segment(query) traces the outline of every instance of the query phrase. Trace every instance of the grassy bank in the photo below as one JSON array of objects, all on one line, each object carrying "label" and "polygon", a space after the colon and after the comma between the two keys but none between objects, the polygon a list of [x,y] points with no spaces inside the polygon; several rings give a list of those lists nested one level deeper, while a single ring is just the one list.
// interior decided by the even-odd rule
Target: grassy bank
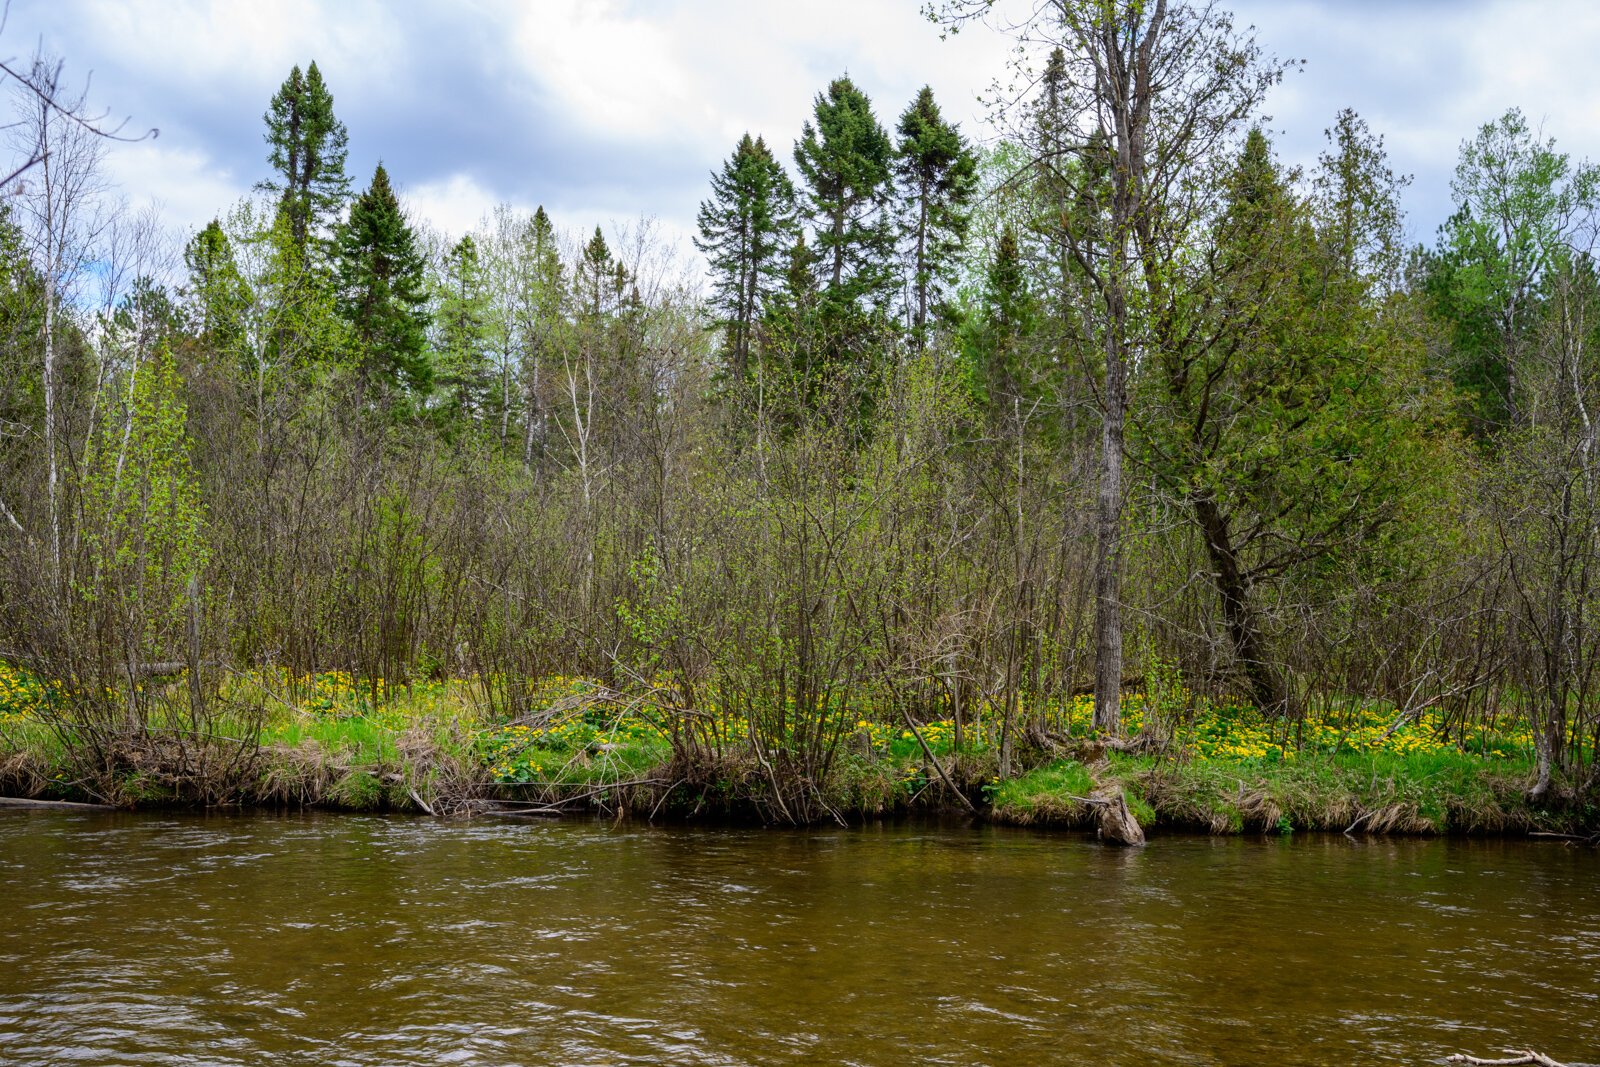
[{"label": "grassy bank", "polygon": [[[0,667],[0,789],[4,794],[146,806],[203,801],[248,806],[459,812],[496,808],[551,812],[591,810],[656,817],[747,817],[780,822],[786,814],[773,765],[783,754],[758,748],[748,722],[732,713],[698,724],[691,744],[684,719],[643,698],[628,700],[586,679],[552,678],[529,687],[521,717],[494,714],[485,691],[468,681],[435,681],[388,689],[334,672],[305,677],[256,672],[229,677],[220,697],[225,707],[210,729],[232,746],[235,763],[217,762],[233,776],[202,797],[170,767],[170,748],[155,742],[177,727],[151,712],[148,744],[128,744],[88,775],[46,686],[17,669]],[[1265,719],[1246,707],[1185,700],[1182,713],[1162,714],[1162,702],[1134,692],[1126,699],[1125,742],[1108,744],[1089,735],[1089,701],[1083,697],[1039,713],[1044,728],[1012,739],[1011,774],[1002,774],[1000,719],[890,723],[870,714],[845,716],[815,787],[820,811],[847,820],[956,808],[1009,824],[1085,828],[1094,825],[1091,793],[1121,786],[1141,826],[1220,833],[1318,831],[1373,833],[1590,833],[1600,826],[1596,807],[1573,798],[1538,808],[1525,799],[1533,774],[1530,738],[1514,723],[1483,723],[1462,732],[1428,716],[1397,724],[1392,711],[1362,706],[1293,723]]]}]

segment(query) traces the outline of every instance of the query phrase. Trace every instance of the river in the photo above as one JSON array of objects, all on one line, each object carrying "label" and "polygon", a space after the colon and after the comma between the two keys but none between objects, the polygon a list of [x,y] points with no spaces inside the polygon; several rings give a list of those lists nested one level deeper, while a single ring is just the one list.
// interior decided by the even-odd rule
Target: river
[{"label": "river", "polygon": [[0,1063],[11,1065],[851,1064],[856,1065],[1393,1065],[1435,1063],[1444,1053],[1532,1045],[1559,1059],[1600,1059],[1600,852],[1525,841],[1159,837],[1139,852],[1104,848],[1079,836],[920,823],[805,832],[514,821],[446,823],[410,817],[123,814],[0,811]]}]

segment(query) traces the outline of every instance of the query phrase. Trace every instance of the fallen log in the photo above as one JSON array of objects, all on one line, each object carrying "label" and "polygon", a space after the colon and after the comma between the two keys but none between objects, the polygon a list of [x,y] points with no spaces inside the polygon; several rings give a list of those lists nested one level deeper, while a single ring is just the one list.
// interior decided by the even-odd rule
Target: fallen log
[{"label": "fallen log", "polygon": [[110,811],[115,810],[114,806],[103,804],[79,802],[44,800],[28,798],[0,797],[0,808],[17,808],[32,809]]},{"label": "fallen log", "polygon": [[1535,1067],[1568,1067],[1541,1053],[1531,1050],[1505,1050],[1510,1054],[1509,1058],[1491,1059],[1480,1058],[1464,1054],[1454,1054],[1448,1057],[1448,1062],[1471,1065],[1475,1067],[1521,1067],[1526,1064]]}]

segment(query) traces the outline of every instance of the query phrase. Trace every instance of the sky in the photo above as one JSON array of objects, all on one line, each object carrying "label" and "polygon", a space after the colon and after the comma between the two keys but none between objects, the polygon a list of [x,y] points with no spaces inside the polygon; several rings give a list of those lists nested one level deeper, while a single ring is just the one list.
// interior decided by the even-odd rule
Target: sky
[{"label": "sky", "polygon": [[[155,202],[181,237],[222,212],[267,175],[262,114],[292,65],[316,60],[349,133],[352,185],[362,188],[381,159],[413,212],[449,234],[465,233],[497,202],[529,210],[542,203],[572,233],[656,218],[663,234],[685,246],[710,177],[745,131],[764,136],[786,163],[816,93],[844,71],[868,93],[887,128],[924,83],[974,141],[996,136],[980,94],[1005,75],[1011,41],[979,25],[946,39],[920,14],[921,0],[250,0],[10,0],[0,55],[24,62],[37,46],[63,59],[69,84],[86,88],[89,105],[134,130],[157,127],[160,137],[112,147],[106,167],[134,206]],[[1394,170],[1414,177],[1404,196],[1411,238],[1428,244],[1450,210],[1450,180],[1461,141],[1513,105],[1575,158],[1600,158],[1600,2],[1570,0],[1223,0],[1270,54],[1306,61],[1270,96],[1265,108],[1280,156],[1292,163],[1312,163],[1337,110],[1353,106],[1385,140]]]}]

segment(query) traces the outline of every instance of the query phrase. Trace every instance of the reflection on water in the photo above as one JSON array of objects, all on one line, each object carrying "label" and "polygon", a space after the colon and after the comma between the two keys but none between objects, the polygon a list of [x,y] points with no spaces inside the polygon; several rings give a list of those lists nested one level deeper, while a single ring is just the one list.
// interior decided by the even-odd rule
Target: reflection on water
[{"label": "reflection on water", "polygon": [[0,812],[0,1064],[872,1064],[1338,1065],[1430,1063],[1444,1052],[1527,1044],[1577,1059],[1600,1048],[1600,857],[1593,851],[1519,842],[1160,838],[1144,851],[1107,850],[1076,837],[925,824],[811,832],[621,827],[575,822],[445,824],[406,818],[121,815]]}]

